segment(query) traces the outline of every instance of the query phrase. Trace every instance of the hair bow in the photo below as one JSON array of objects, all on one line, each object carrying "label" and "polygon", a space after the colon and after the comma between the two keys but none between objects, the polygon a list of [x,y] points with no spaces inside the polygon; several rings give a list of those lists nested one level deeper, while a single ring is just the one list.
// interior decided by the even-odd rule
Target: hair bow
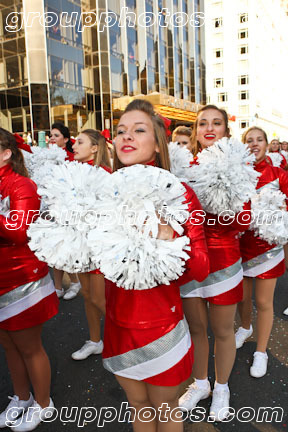
[{"label": "hair bow", "polygon": [[26,151],[30,153],[32,153],[32,151],[29,145],[25,143],[24,139],[18,134],[16,133],[14,133],[14,137],[16,141],[17,147],[22,150]]},{"label": "hair bow", "polygon": [[172,121],[169,119],[159,114],[158,115],[164,123],[165,128],[166,132],[166,136],[168,137],[172,134],[170,130],[169,129],[170,126]]}]

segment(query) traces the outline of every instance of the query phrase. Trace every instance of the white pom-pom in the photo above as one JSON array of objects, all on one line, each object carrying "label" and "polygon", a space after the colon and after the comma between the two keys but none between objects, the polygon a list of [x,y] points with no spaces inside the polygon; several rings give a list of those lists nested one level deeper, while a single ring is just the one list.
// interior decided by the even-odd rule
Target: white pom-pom
[{"label": "white pom-pom", "polygon": [[10,199],[11,198],[7,197],[2,200],[2,196],[0,194],[0,215],[2,215],[6,217],[9,214],[10,210]]},{"label": "white pom-pom", "polygon": [[284,157],[286,159],[287,165],[288,163],[288,151],[282,150],[280,152]]},{"label": "white pom-pom", "polygon": [[186,148],[181,146],[174,142],[170,142],[168,146],[170,162],[171,165],[170,168],[171,173],[175,175],[180,181],[185,182],[189,181],[189,178],[191,170],[191,162],[193,162],[193,156],[190,151]]},{"label": "white pom-pom", "polygon": [[53,175],[47,183],[38,190],[40,195],[44,195],[48,213],[48,221],[40,218],[29,226],[28,234],[30,238],[29,246],[40,260],[47,262],[50,266],[73,273],[92,270],[97,267],[91,262],[89,249],[87,245],[87,237],[89,230],[97,225],[99,219],[98,204],[100,202],[98,197],[105,186],[105,181],[109,175],[104,169],[76,162],[65,162],[64,164],[53,168]]},{"label": "white pom-pom", "polygon": [[110,176],[108,187],[102,200],[102,214],[111,215],[88,234],[88,243],[93,253],[92,258],[103,273],[107,279],[126,289],[134,289],[138,290],[152,288],[160,284],[168,284],[172,280],[176,279],[185,271],[184,264],[189,257],[185,250],[189,250],[189,238],[185,236],[177,238],[171,242],[157,239],[160,217],[168,223],[181,235],[183,231],[181,224],[186,220],[188,207],[183,196],[186,190],[176,177],[169,172],[155,167],[139,165],[135,165],[117,171]]},{"label": "white pom-pom", "polygon": [[55,144],[50,144],[49,148],[31,147],[32,153],[25,153],[24,159],[30,178],[40,187],[48,181],[46,176],[51,176],[53,167],[64,163],[66,156],[66,152]]},{"label": "white pom-pom", "polygon": [[219,214],[228,210],[238,213],[243,209],[244,203],[248,202],[255,193],[258,178],[260,174],[254,169],[253,164],[255,160],[255,156],[250,153],[248,146],[234,139],[223,138],[198,154],[198,165],[193,165],[191,169],[193,181],[191,185],[197,195],[204,210],[213,214]]},{"label": "white pom-pom", "polygon": [[288,241],[288,213],[286,209],[286,201],[285,203],[286,196],[280,191],[271,190],[269,187],[262,188],[259,193],[255,194],[251,201],[251,208],[253,217],[249,229],[255,231],[255,235],[266,241],[270,244],[285,245]]},{"label": "white pom-pom", "polygon": [[271,159],[273,167],[280,167],[281,164],[283,160],[280,154],[281,153],[275,152],[267,153],[267,156]]}]

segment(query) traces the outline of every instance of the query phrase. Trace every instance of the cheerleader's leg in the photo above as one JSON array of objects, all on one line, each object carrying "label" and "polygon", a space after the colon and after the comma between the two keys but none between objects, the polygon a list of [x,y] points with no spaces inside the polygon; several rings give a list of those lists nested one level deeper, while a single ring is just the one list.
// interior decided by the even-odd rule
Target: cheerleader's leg
[{"label": "cheerleader's leg", "polygon": [[[130,420],[132,423],[134,432],[158,432],[157,427],[157,423],[156,419],[157,418],[153,419],[154,415],[154,410],[150,401],[147,389],[147,384],[142,381],[138,381],[130,379],[115,375],[118,382],[125,392],[130,406],[131,415]],[[143,416],[145,416],[144,411],[148,415],[150,411],[151,415],[151,421],[147,422]]]},{"label": "cheerleader's leg", "polygon": [[82,273],[78,275],[81,285],[81,292],[84,298],[85,311],[89,329],[90,339],[93,342],[98,342],[101,340],[100,329],[100,321],[102,314],[98,308],[93,304],[91,297],[90,274],[88,273]]},{"label": "cheerleader's leg", "polygon": [[257,314],[257,347],[256,351],[262,352],[266,352],[268,342],[271,332],[273,324],[273,302],[274,294],[277,278],[271,279],[256,279],[255,298],[256,302]]},{"label": "cheerleader's leg", "polygon": [[188,323],[192,341],[194,344],[194,354],[193,377],[200,380],[206,379],[208,375],[209,342],[207,333],[208,321],[208,313],[207,302],[205,299],[196,297],[182,299],[184,313]]},{"label": "cheerleader's leg", "polygon": [[154,386],[150,384],[147,384],[148,395],[151,402],[157,413],[158,418],[157,425],[157,432],[182,432],[183,430],[182,414],[179,405],[178,401],[180,389],[180,386],[167,387],[163,386]]},{"label": "cheerleader's leg", "polygon": [[10,336],[9,332],[4,330],[0,330],[0,345],[2,345],[4,349],[5,354],[8,367],[12,381],[13,385],[14,394],[18,396],[20,400],[29,400],[30,391],[29,393],[30,386],[30,382],[25,363],[16,346]]},{"label": "cheerleader's leg", "polygon": [[215,358],[215,374],[217,383],[221,384],[225,384],[228,382],[235,360],[236,352],[236,348],[234,330],[234,319],[235,317],[237,304],[227,305],[218,305],[210,303],[209,314],[210,321],[215,340],[214,348]]},{"label": "cheerleader's leg", "polygon": [[90,290],[91,300],[93,304],[96,307],[101,311],[104,316],[106,307],[105,302],[105,282],[104,275],[100,274],[90,274]]},{"label": "cheerleader's leg", "polygon": [[248,277],[244,277],[243,282],[243,299],[242,301],[238,303],[238,309],[241,321],[241,326],[245,329],[249,331],[252,320],[252,300],[253,282],[253,278]]},{"label": "cheerleader's leg", "polygon": [[10,336],[18,350],[25,364],[32,387],[33,387],[35,399],[40,406],[45,407],[49,406],[50,400],[50,393],[51,371],[49,359],[43,347],[41,337],[42,325],[38,325],[27,329],[17,331],[9,332]]}]

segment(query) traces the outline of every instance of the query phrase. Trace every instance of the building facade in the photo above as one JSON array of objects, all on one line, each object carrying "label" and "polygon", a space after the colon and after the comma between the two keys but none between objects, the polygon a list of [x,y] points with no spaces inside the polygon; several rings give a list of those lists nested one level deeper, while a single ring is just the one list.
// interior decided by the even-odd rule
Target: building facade
[{"label": "building facade", "polygon": [[32,0],[0,0],[0,126],[16,132],[30,132],[36,135],[39,130],[48,131],[54,121],[63,121],[74,135],[82,128],[113,129],[122,111],[134,96],[146,97],[156,104],[158,111],[177,122],[189,124],[193,123],[198,106],[206,103],[205,78],[204,25],[203,0]]},{"label": "building facade", "polygon": [[207,101],[226,109],[234,121],[230,122],[234,137],[240,138],[245,129],[251,126],[260,126],[267,132],[269,139],[276,137],[287,141],[288,135],[288,107],[287,103],[288,91],[286,72],[282,62],[288,55],[288,20],[283,2],[282,7],[280,0],[239,0],[235,1],[225,0],[205,0],[206,73]]}]

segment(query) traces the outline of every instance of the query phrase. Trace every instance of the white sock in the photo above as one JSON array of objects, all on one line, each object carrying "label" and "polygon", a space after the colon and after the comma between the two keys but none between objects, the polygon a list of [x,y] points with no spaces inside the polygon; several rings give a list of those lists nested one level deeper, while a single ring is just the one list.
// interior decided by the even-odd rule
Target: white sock
[{"label": "white sock", "polygon": [[90,342],[96,345],[97,345],[101,342],[101,338],[98,342],[95,342],[90,340]]},{"label": "white sock", "polygon": [[215,390],[229,390],[228,382],[224,384],[221,384],[216,381],[215,380],[214,389]]},{"label": "white sock", "polygon": [[195,378],[195,380],[196,384],[199,389],[206,389],[209,385],[208,376],[207,378],[200,380]]},{"label": "white sock", "polygon": [[252,326],[251,323],[249,329],[247,329],[243,327],[241,328],[245,331],[248,332],[252,330]]}]

